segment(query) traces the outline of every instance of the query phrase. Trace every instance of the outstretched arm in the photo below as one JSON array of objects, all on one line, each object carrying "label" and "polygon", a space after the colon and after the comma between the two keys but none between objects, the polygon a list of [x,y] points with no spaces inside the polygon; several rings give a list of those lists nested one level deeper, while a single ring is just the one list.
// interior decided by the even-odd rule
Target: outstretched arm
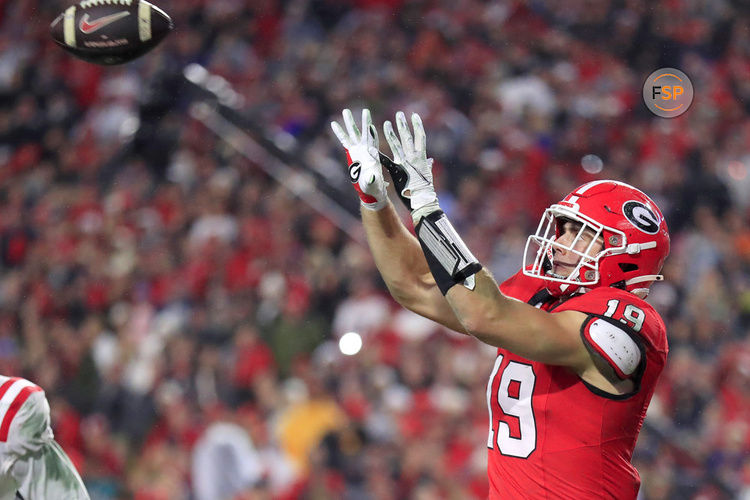
[{"label": "outstretched arm", "polygon": [[416,238],[408,231],[399,218],[394,206],[389,202],[383,209],[375,211],[362,208],[362,218],[369,246],[374,257],[377,267],[391,294],[398,303],[410,310],[458,332],[466,334],[465,330],[437,286],[428,266],[421,248]]},{"label": "outstretched arm", "polygon": [[393,153],[394,161],[389,169],[397,190],[411,212],[418,241],[437,288],[444,296],[459,322],[469,334],[490,345],[505,348],[528,359],[567,366],[582,374],[593,366],[592,360],[579,335],[579,328],[586,316],[581,313],[571,312],[551,314],[504,295],[491,275],[472,254],[440,208],[433,183],[431,159],[427,158],[425,133],[420,117],[414,113],[411,118],[412,133],[404,113],[398,112],[396,116],[397,136],[391,123],[387,121],[384,125],[385,136]]},{"label": "outstretched arm", "polygon": [[471,291],[462,286],[451,286],[445,297],[456,315],[471,334],[481,341],[494,346],[501,347],[524,357],[538,361],[572,367],[581,372],[590,366],[590,356],[580,338],[579,328],[586,318],[585,314],[575,311],[566,311],[554,314],[538,309],[521,301],[503,295],[490,272],[483,268],[475,275],[475,288]]},{"label": "outstretched arm", "polygon": [[399,218],[393,206],[388,199],[378,146],[377,132],[372,125],[369,111],[365,109],[362,113],[361,133],[350,110],[346,109],[343,113],[344,128],[336,122],[331,123],[333,131],[346,150],[350,180],[360,197],[363,223],[370,248],[380,273],[394,299],[406,308],[461,333],[465,331],[436,285],[418,242],[409,232]]}]

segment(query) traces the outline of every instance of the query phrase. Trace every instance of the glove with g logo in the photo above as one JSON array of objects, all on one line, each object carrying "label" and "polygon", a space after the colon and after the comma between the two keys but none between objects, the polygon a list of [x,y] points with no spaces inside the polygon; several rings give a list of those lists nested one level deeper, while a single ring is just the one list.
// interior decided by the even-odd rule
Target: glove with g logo
[{"label": "glove with g logo", "polygon": [[379,143],[376,129],[373,125],[370,112],[367,108],[362,110],[362,134],[357,127],[350,109],[345,109],[342,114],[346,131],[335,121],[330,124],[336,136],[346,150],[347,156],[349,177],[355,189],[358,193],[362,204],[366,208],[372,210],[379,210],[386,206],[388,201],[386,188],[387,184],[384,179],[379,154]]}]

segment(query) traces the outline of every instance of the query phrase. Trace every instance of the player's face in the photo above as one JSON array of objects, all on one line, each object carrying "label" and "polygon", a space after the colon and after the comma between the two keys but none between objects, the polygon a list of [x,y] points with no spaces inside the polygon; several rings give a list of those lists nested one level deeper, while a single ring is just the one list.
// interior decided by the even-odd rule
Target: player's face
[{"label": "player's face", "polygon": [[[565,277],[569,276],[579,263],[580,257],[576,254],[557,247],[554,248],[554,260],[552,270],[554,274]],[[589,246],[596,235],[593,231],[586,229],[573,247],[574,250],[594,257],[603,247],[603,240],[600,236],[589,249]],[[581,228],[581,224],[573,221],[565,221],[562,227],[562,234],[555,240],[562,245],[568,247],[575,241]]]}]

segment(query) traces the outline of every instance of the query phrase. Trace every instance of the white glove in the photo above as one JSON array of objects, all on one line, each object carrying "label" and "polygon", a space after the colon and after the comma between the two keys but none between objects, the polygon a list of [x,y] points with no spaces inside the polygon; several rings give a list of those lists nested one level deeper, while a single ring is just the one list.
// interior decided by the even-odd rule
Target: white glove
[{"label": "white glove", "polygon": [[[432,169],[433,159],[426,157],[426,137],[421,119],[417,113],[412,113],[412,123],[414,131],[413,139],[404,113],[400,111],[396,115],[396,122],[399,133],[400,139],[396,136],[390,121],[384,122],[384,134],[393,154],[395,165],[401,168],[406,175],[405,181],[397,182],[396,186],[400,191],[401,198],[408,200],[413,220],[416,225],[422,217],[440,209],[433,182]],[[390,168],[391,173],[393,178],[393,172]]]},{"label": "white glove", "polygon": [[344,109],[342,113],[346,129],[346,133],[336,121],[331,122],[331,126],[338,139],[346,150],[349,167],[349,177],[355,189],[358,193],[362,204],[366,208],[372,210],[379,210],[388,204],[386,186],[379,157],[379,142],[376,128],[373,126],[370,112],[367,108],[362,110],[362,129],[365,134],[361,134],[354,121],[352,113],[349,109]]}]

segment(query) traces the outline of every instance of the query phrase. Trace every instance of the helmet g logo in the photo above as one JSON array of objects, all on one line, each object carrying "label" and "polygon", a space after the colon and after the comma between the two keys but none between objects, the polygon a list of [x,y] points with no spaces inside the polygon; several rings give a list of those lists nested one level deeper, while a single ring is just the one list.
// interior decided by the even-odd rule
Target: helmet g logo
[{"label": "helmet g logo", "polygon": [[655,234],[659,232],[660,219],[653,211],[641,202],[632,200],[624,203],[622,209],[625,216],[630,223],[643,232],[650,234]]}]

